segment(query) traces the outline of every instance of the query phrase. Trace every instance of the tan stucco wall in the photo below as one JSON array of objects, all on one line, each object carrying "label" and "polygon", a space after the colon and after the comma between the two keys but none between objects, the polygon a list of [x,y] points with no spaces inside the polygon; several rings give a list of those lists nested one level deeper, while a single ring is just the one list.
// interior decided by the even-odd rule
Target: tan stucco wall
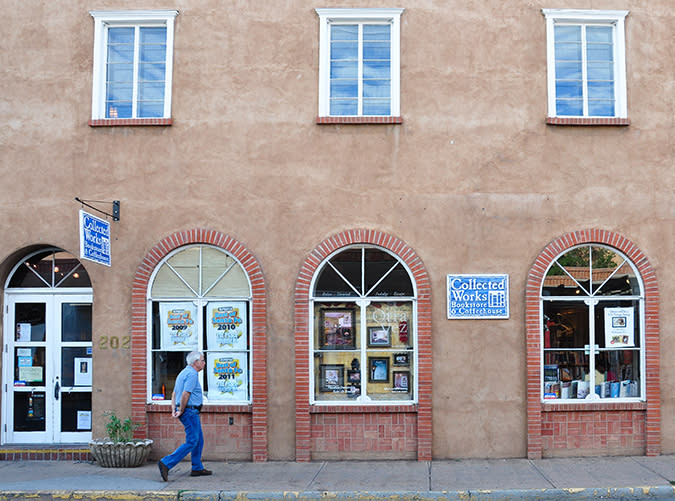
[{"label": "tan stucco wall", "polygon": [[[121,221],[113,224],[112,268],[86,263],[94,289],[94,402],[96,431],[102,431],[101,412],[110,408],[130,413],[130,351],[99,349],[100,337],[130,334],[130,286],[139,261],[156,242],[175,231],[202,227],[215,229],[244,243],[261,264],[268,289],[269,458],[294,458],[294,394],[293,285],[304,257],[325,237],[348,228],[375,228],[404,240],[420,255],[432,279],[434,382],[433,403],[433,457],[523,457],[527,453],[524,288],[527,273],[539,251],[553,239],[569,231],[597,227],[620,233],[635,242],[650,260],[658,276],[661,296],[662,452],[675,453],[675,371],[670,361],[675,354],[673,285],[674,215],[673,33],[675,21],[671,0],[636,1],[481,2],[330,2],[333,7],[406,7],[401,20],[401,125],[317,126],[318,18],[313,8],[327,6],[294,0],[284,2],[128,1],[32,2],[29,9],[1,0],[1,111],[0,258],[6,272],[20,249],[48,243],[78,254],[76,197],[92,200],[121,200]],[[91,113],[93,22],[88,10],[176,8],[172,127],[90,128],[87,123]],[[630,9],[626,24],[629,127],[547,127],[545,22],[540,8]],[[447,321],[445,283],[447,273],[507,273],[510,277],[510,320]]]}]

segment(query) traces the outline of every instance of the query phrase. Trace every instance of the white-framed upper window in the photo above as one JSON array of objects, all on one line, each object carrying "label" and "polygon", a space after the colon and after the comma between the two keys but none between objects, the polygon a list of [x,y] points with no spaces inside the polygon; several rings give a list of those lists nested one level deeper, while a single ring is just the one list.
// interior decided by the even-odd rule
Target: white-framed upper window
[{"label": "white-framed upper window", "polygon": [[123,119],[170,118],[174,29],[174,20],[178,13],[174,10],[140,11],[90,11],[95,23],[93,64],[92,119]]},{"label": "white-framed upper window", "polygon": [[339,250],[324,261],[312,279],[309,316],[312,327],[311,368],[311,404],[414,404],[417,400],[417,298],[411,272],[399,257],[382,248],[371,245],[355,245]]},{"label": "white-framed upper window", "polygon": [[598,244],[584,244],[570,249],[558,256],[548,269],[541,290],[542,401],[551,403],[614,402],[622,400],[641,401],[645,400],[645,304],[644,289],[640,275],[625,255],[610,247]]},{"label": "white-framed upper window", "polygon": [[251,286],[248,276],[240,262],[220,248],[208,245],[191,245],[177,249],[166,257],[154,270],[148,291],[148,389],[148,401],[169,403],[177,375],[185,367],[187,353],[197,350],[204,353],[207,366],[200,373],[206,403],[248,404],[252,401],[251,388]]},{"label": "white-framed upper window", "polygon": [[546,19],[547,35],[548,113],[549,117],[616,118],[627,118],[625,43],[625,21],[628,11],[551,9],[542,9]]},{"label": "white-framed upper window", "polygon": [[348,116],[356,117],[375,116],[399,117],[400,113],[400,19],[403,8],[372,8],[361,9],[339,8],[318,8],[317,12],[320,19],[319,100],[319,117]]}]

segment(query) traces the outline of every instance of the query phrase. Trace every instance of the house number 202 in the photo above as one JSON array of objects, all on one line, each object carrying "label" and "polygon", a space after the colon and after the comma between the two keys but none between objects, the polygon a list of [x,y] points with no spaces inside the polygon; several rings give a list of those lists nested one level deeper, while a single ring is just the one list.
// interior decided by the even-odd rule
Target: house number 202
[{"label": "house number 202", "polygon": [[101,336],[99,343],[99,348],[102,349],[129,349],[130,345],[130,336],[122,336],[121,338],[117,336]]}]

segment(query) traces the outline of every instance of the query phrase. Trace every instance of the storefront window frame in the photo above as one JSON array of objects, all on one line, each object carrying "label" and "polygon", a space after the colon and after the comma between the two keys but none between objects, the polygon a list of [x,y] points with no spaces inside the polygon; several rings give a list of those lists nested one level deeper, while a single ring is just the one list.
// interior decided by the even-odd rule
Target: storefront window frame
[{"label": "storefront window frame", "polygon": [[[389,406],[393,405],[402,406],[414,406],[418,403],[419,393],[419,383],[418,379],[419,369],[418,361],[419,351],[417,330],[418,326],[418,294],[417,285],[412,272],[403,259],[395,253],[384,247],[377,245],[365,243],[358,243],[339,248],[327,256],[317,267],[309,286],[309,303],[308,314],[309,336],[309,405],[314,406]],[[366,312],[369,305],[375,302],[385,303],[402,302],[411,302],[412,315],[411,354],[410,370],[412,378],[412,384],[410,388],[413,397],[409,400],[371,400],[366,391],[368,379],[368,344],[366,340]],[[362,394],[353,400],[316,400],[316,392],[317,378],[314,361],[315,354],[320,350],[315,344],[316,335],[315,330],[316,321],[315,314],[315,306],[323,303],[353,304],[353,308],[357,309],[357,316],[360,320],[359,334],[361,338],[360,346],[357,352],[360,357],[360,363]],[[346,251],[352,251],[360,248],[363,254],[367,248],[390,254],[406,272],[412,289],[412,296],[368,296],[368,290],[356,296],[317,296],[316,291],[317,282],[322,272],[332,259]],[[365,268],[363,260],[361,266],[362,286],[365,281]],[[401,349],[388,349],[393,354]],[[376,289],[377,284],[370,289]]]},{"label": "storefront window frame", "polygon": [[[645,402],[647,389],[646,356],[645,286],[641,274],[633,261],[620,250],[609,245],[592,242],[585,242],[562,250],[549,264],[542,276],[546,277],[554,266],[566,267],[558,264],[558,260],[566,254],[583,247],[606,249],[618,255],[624,261],[617,269],[625,264],[630,266],[635,276],[639,290],[639,294],[623,295],[596,295],[594,290],[590,294],[575,296],[554,296],[544,294],[545,279],[541,283],[539,295],[539,323],[540,327],[539,370],[539,400],[544,405],[567,405],[578,404],[582,405],[619,403],[626,402]],[[591,389],[587,397],[582,399],[572,398],[564,399],[560,398],[550,399],[545,398],[544,384],[545,380],[545,356],[546,351],[545,342],[545,303],[550,301],[580,302],[587,305],[589,309],[589,344],[587,352],[589,363],[589,385]],[[613,301],[636,301],[638,306],[638,315],[637,324],[639,328],[639,345],[640,379],[639,383],[640,392],[638,397],[601,398],[594,392],[596,368],[595,361],[597,355],[607,350],[597,348],[598,343],[594,341],[603,334],[595,331],[595,323],[590,321],[594,316],[595,309],[600,308],[601,303]],[[591,263],[588,270],[592,269]]]},{"label": "storefront window frame", "polygon": [[[251,405],[253,401],[253,363],[254,355],[253,342],[252,311],[253,303],[251,279],[244,265],[236,256],[224,249],[215,245],[197,242],[176,248],[163,257],[154,268],[148,281],[146,306],[147,310],[146,320],[147,324],[146,329],[147,334],[146,367],[147,378],[146,383],[146,404],[170,406],[171,400],[171,395],[168,391],[163,400],[153,400],[153,383],[152,379],[153,367],[153,353],[163,350],[153,349],[153,304],[162,302],[195,304],[197,312],[197,321],[199,325],[198,344],[196,350],[202,352],[206,357],[209,351],[204,345],[205,329],[207,320],[204,315],[204,309],[209,303],[229,301],[246,302],[247,306],[247,374],[246,378],[248,387],[247,399],[237,400],[213,400],[209,401],[205,383],[207,368],[199,373],[200,382],[204,391],[204,405]],[[209,248],[219,252],[232,259],[239,268],[245,275],[248,288],[248,295],[230,295],[208,296],[213,287],[225,274],[219,275],[218,279],[209,287],[205,286],[201,281],[203,270],[200,274],[199,289],[194,297],[178,296],[153,296],[152,291],[158,273],[170,259],[180,253],[195,248],[203,249]],[[202,270],[202,253],[200,249],[200,270]],[[192,350],[182,352],[186,356]],[[182,363],[179,371],[186,366]]]}]

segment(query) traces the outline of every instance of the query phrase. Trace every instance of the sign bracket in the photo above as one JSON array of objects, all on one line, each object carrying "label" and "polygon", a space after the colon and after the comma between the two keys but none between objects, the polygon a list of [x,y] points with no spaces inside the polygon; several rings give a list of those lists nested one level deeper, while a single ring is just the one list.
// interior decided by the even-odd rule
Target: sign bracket
[{"label": "sign bracket", "polygon": [[[113,221],[120,221],[120,200],[115,200],[111,202],[103,201],[87,200],[83,200],[78,197],[75,197],[75,200],[83,205],[88,207],[94,210],[107,216],[112,218]],[[99,204],[112,204],[112,213],[109,213],[94,206],[87,202]]]}]

